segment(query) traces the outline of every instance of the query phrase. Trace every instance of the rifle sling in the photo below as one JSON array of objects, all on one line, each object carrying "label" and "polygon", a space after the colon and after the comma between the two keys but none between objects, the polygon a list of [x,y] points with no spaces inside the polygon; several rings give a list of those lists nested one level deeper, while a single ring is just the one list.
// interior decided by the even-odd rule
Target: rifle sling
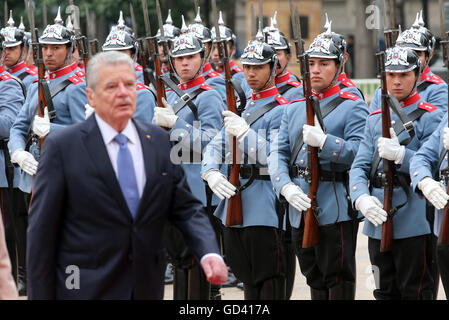
[{"label": "rifle sling", "polygon": [[[340,97],[336,97],[336,98],[332,100],[321,109],[321,118],[323,119],[327,116],[334,110],[344,101],[347,99],[345,99]],[[300,150],[304,143],[303,138],[302,130],[301,130],[295,142],[292,153],[292,156],[290,160],[290,166],[294,165],[295,162]]]},{"label": "rifle sling", "polygon": [[[13,75],[11,75],[12,79],[13,79],[17,82],[18,82],[21,87],[22,91],[24,97],[26,98],[27,94],[26,96],[27,91],[26,87],[21,78]],[[20,75],[26,74],[24,75],[28,75],[29,74],[25,72]]]},{"label": "rifle sling", "polygon": [[275,100],[274,101],[260,108],[250,115],[246,120],[246,121],[250,127],[253,123],[254,123],[264,115],[268,112],[274,108],[279,105],[279,102]]},{"label": "rifle sling", "polygon": [[417,86],[417,90],[419,94],[420,93],[428,88],[430,85],[434,84],[434,83],[426,81]]},{"label": "rifle sling", "polygon": [[241,86],[238,81],[233,78],[232,77],[229,81],[232,87],[237,93],[238,96],[240,100],[240,104],[238,108],[238,111],[241,115],[241,112],[245,109],[247,100],[246,101],[246,96]]},{"label": "rifle sling", "polygon": [[186,93],[178,87],[178,85],[174,82],[167,76],[160,76],[161,80],[180,97],[180,100],[173,105],[173,109],[176,114],[186,106],[184,105],[188,105],[192,112],[195,120],[198,120],[198,111],[197,107],[192,100],[199,94],[204,90],[200,88],[189,94]]}]

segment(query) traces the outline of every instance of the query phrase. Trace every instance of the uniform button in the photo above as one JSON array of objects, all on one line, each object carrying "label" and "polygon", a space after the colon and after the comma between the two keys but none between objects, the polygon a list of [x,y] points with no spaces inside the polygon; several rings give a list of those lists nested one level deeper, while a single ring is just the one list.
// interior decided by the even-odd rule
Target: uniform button
[{"label": "uniform button", "polygon": [[191,126],[188,124],[186,124],[186,127],[189,128]]},{"label": "uniform button", "polygon": [[413,174],[415,176],[419,175],[417,174],[419,173],[415,171]]},{"label": "uniform button", "polygon": [[252,102],[250,102],[250,105],[254,105],[255,104],[252,100]]},{"label": "uniform button", "polygon": [[355,192],[357,189],[357,187],[355,186],[352,188]]},{"label": "uniform button", "polygon": [[337,153],[335,152],[334,151],[333,156],[337,156]]},{"label": "uniform button", "polygon": [[277,178],[274,180],[279,181],[280,181],[280,178],[279,177],[275,177]]},{"label": "uniform button", "polygon": [[250,152],[254,152],[256,150],[254,148],[250,148]]},{"label": "uniform button", "polygon": [[262,143],[262,139],[260,137],[258,140],[259,143]]},{"label": "uniform button", "polygon": [[246,113],[246,116],[249,117],[250,115],[250,113]]},{"label": "uniform button", "polygon": [[306,152],[306,147],[303,147],[302,150],[302,152]]},{"label": "uniform button", "polygon": [[340,140],[338,139],[337,138],[335,142],[337,143],[335,144],[340,144]]},{"label": "uniform button", "polygon": [[258,94],[257,93],[256,98],[260,98],[260,94]]},{"label": "uniform button", "polygon": [[391,123],[391,125],[395,125],[395,120],[392,120]]},{"label": "uniform button", "polygon": [[183,137],[186,135],[183,133],[181,133],[180,136]]},{"label": "uniform button", "polygon": [[304,160],[301,159],[300,162],[300,164],[304,164]]}]

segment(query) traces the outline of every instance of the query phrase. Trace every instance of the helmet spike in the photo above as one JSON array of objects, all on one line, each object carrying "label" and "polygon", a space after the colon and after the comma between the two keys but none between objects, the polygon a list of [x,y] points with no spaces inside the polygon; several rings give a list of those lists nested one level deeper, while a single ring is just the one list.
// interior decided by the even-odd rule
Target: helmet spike
[{"label": "helmet spike", "polygon": [[219,11],[219,16],[218,23],[219,25],[223,25],[223,26],[225,25],[222,14],[222,11]]},{"label": "helmet spike", "polygon": [[123,13],[124,12],[120,11],[119,20],[118,18],[118,23],[117,27],[120,29],[124,29],[125,25],[125,22],[123,17]]},{"label": "helmet spike", "polygon": [[188,28],[185,22],[185,19],[183,14],[182,16],[182,20],[181,33],[183,33],[183,34],[188,32]]},{"label": "helmet spike", "polygon": [[325,18],[326,20],[324,25],[324,29],[327,30],[329,28],[330,24],[328,17],[327,11],[325,14]]},{"label": "helmet spike", "polygon": [[423,11],[421,10],[420,9],[418,22],[419,26],[424,27],[425,24],[423,20]]},{"label": "helmet spike", "polygon": [[416,18],[412,26],[413,27],[418,28],[420,27],[419,22],[419,11],[416,15]]},{"label": "helmet spike", "polygon": [[12,16],[12,10],[10,10],[10,14],[9,19],[7,23],[9,27],[14,27],[15,23]]},{"label": "helmet spike", "polygon": [[332,20],[330,21],[328,21],[327,26],[327,28],[325,32],[325,36],[329,38],[332,36],[331,26],[332,22]]},{"label": "helmet spike", "polygon": [[21,16],[20,20],[20,24],[18,28],[23,31],[25,31],[25,29],[26,29],[24,24],[23,21],[23,17]]},{"label": "helmet spike", "polygon": [[63,21],[61,17],[61,14],[60,7],[59,5],[57,15],[55,19],[54,20],[55,24],[63,25]]},{"label": "helmet spike", "polygon": [[271,24],[273,28],[277,28],[278,26],[277,21],[277,17],[278,13],[276,10],[272,18],[271,23]]},{"label": "helmet spike", "polygon": [[198,5],[198,9],[196,19],[195,17],[194,22],[201,24],[202,22],[202,20],[200,14],[200,8]]},{"label": "helmet spike", "polygon": [[173,23],[173,21],[171,15],[171,9],[168,10],[168,15],[166,21],[165,20],[166,24],[168,24],[172,25]]}]

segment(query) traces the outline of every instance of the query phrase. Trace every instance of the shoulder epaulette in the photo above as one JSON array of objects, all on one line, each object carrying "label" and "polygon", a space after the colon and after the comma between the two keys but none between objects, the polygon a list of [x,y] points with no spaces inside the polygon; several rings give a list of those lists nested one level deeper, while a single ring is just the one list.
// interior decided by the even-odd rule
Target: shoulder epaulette
[{"label": "shoulder epaulette", "polygon": [[86,73],[82,70],[80,70],[74,73],[79,77],[82,78],[86,76]]},{"label": "shoulder epaulette", "polygon": [[369,115],[369,116],[381,113],[383,111],[380,109],[378,109],[374,111],[370,114]]},{"label": "shoulder epaulette", "polygon": [[140,65],[138,63],[135,67],[135,70],[138,71],[143,71],[143,67]]},{"label": "shoulder epaulette", "polygon": [[343,98],[348,99],[355,101],[360,99],[361,98],[356,95],[346,91],[340,91],[339,96]]},{"label": "shoulder epaulette", "polygon": [[444,80],[440,77],[437,75],[434,74],[426,77],[426,81],[429,82],[434,83],[439,85],[440,84],[444,83]]},{"label": "shoulder epaulette", "polygon": [[349,87],[356,87],[356,85],[349,79],[345,77],[345,78],[342,79],[341,82],[344,86]]},{"label": "shoulder epaulette", "polygon": [[425,102],[421,102],[418,104],[418,108],[425,110],[429,112],[432,112],[438,109],[437,107],[429,103]]},{"label": "shoulder epaulette", "polygon": [[237,66],[232,69],[232,70],[237,73],[239,73],[243,72],[243,69]]},{"label": "shoulder epaulette", "polygon": [[136,83],[136,90],[139,91],[147,88],[146,87],[144,84],[140,83]]},{"label": "shoulder epaulette", "polygon": [[275,100],[281,105],[289,104],[289,101],[284,98],[284,97],[280,95],[276,95]]},{"label": "shoulder epaulette", "polygon": [[37,74],[39,73],[35,70],[28,68],[24,71],[27,73],[33,76],[39,75]]},{"label": "shoulder epaulette", "polygon": [[292,86],[295,87],[300,87],[301,85],[301,83],[297,81],[291,80],[292,81],[288,81],[287,84]]},{"label": "shoulder epaulette", "polygon": [[221,76],[220,75],[220,74],[214,71],[209,72],[207,75],[209,78],[213,78]]},{"label": "shoulder epaulette", "polygon": [[204,83],[200,85],[200,88],[207,91],[214,90],[215,90],[214,88]]},{"label": "shoulder epaulette", "polygon": [[75,75],[68,78],[68,80],[74,84],[77,85],[75,84],[83,83],[83,80],[79,77]]},{"label": "shoulder epaulette", "polygon": [[1,80],[6,81],[12,79],[12,76],[10,74],[4,73],[6,74],[3,74],[0,76]]}]

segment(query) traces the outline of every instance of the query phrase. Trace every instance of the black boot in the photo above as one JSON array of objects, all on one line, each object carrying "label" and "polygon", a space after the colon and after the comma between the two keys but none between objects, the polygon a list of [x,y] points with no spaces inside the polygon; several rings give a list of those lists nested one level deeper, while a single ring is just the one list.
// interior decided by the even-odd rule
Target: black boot
[{"label": "black boot", "polygon": [[354,300],[355,298],[355,282],[341,281],[338,284],[333,287],[329,289],[329,300]]},{"label": "black boot", "polygon": [[285,300],[286,298],[286,281],[285,277],[279,276],[277,276],[264,281],[261,287],[260,292],[260,299],[263,300]]},{"label": "black boot", "polygon": [[310,290],[311,296],[311,300],[329,300],[329,290],[327,289],[321,290],[315,289],[311,287]]},{"label": "black boot", "polygon": [[244,299],[245,300],[259,300],[259,292],[260,290],[258,286],[248,285],[250,284],[243,283]]}]

